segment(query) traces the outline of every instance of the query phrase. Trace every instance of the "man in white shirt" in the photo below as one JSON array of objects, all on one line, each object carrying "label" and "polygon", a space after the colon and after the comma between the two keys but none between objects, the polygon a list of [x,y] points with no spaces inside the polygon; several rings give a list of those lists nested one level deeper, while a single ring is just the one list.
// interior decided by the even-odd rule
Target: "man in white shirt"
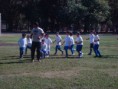
[{"label": "man in white shirt", "polygon": [[22,35],[22,38],[19,39],[18,42],[20,53],[20,59],[23,58],[24,52],[25,54],[26,44],[27,46],[26,34],[24,32]]},{"label": "man in white shirt", "polygon": [[94,41],[94,45],[93,49],[94,47],[95,57],[101,57],[101,54],[99,50],[99,46],[100,42],[99,43],[100,39],[100,38],[98,34],[96,33],[98,32],[93,33],[95,34]]},{"label": "man in white shirt", "polygon": [[76,42],[75,40],[76,45],[76,49],[78,53],[79,57],[79,58],[83,56],[82,50],[83,44],[83,39],[79,32],[77,34]]},{"label": "man in white shirt", "polygon": [[94,42],[94,38],[95,36],[92,30],[91,32],[88,39],[87,40],[89,39],[90,41],[90,52],[87,54],[89,55],[93,54],[92,53]]},{"label": "man in white shirt", "polygon": [[40,43],[41,38],[40,40],[42,34],[44,34],[44,32],[42,28],[38,27],[38,25],[39,24],[35,23],[33,24],[33,28],[31,32],[32,42],[31,55],[32,61],[34,61],[35,50],[37,49],[37,60],[40,61],[40,57],[41,55],[39,50],[41,49],[41,41]]},{"label": "man in white shirt", "polygon": [[48,34],[46,34],[45,37],[45,43],[47,44],[47,48],[46,52],[47,54],[47,58],[50,54],[50,49],[52,42],[52,41]]},{"label": "man in white shirt", "polygon": [[56,35],[55,41],[53,42],[56,42],[55,52],[54,55],[56,55],[58,50],[62,52],[62,56],[63,54],[63,50],[61,48],[61,43],[62,39],[60,35],[59,36],[59,32],[57,32]]},{"label": "man in white shirt", "polygon": [[[66,32],[66,35],[63,43],[64,45],[64,49],[66,54],[66,57],[68,57],[68,49],[69,49],[71,45],[71,41],[70,37],[69,32]],[[65,43],[66,44],[64,44],[64,43]]]}]

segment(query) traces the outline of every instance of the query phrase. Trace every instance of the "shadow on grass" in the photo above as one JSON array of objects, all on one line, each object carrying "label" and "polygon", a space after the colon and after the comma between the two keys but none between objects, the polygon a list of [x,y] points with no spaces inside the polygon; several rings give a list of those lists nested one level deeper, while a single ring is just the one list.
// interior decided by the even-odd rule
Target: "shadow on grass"
[{"label": "shadow on grass", "polygon": [[[9,62],[0,62],[0,64],[14,64],[27,63],[31,63],[31,58],[28,54],[27,56],[24,56],[23,60],[19,61],[18,58],[19,60],[18,56],[9,56],[10,58]],[[66,57],[62,56],[58,56],[51,55],[51,56],[40,60],[47,60],[45,59],[54,60],[60,60],[69,59],[73,60],[78,59],[82,59],[85,57],[79,58],[76,56],[72,56]],[[104,55],[101,57],[97,57],[95,58],[105,59],[103,58],[107,59],[110,58],[114,59],[118,59],[118,55]],[[4,58],[3,58],[2,60],[8,60]],[[86,57],[84,58],[88,58],[90,57]],[[35,58],[36,58],[36,57],[35,56]],[[94,58],[94,57],[93,56],[93,58]],[[16,60],[15,61],[15,59],[16,59]]]},{"label": "shadow on grass", "polygon": [[4,62],[0,62],[0,64],[18,64],[27,63],[31,63],[31,60],[29,59],[24,59],[26,60],[22,60],[18,61],[20,60],[14,61]]},{"label": "shadow on grass", "polygon": [[102,55],[102,57],[94,57],[97,58],[102,58],[100,59],[104,58],[109,59],[107,58],[118,59],[118,55]]}]

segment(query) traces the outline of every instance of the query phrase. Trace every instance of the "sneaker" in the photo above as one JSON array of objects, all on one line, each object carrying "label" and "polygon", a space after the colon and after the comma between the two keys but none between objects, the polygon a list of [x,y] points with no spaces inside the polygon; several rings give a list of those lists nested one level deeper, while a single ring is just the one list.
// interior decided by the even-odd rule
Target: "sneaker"
[{"label": "sneaker", "polygon": [[91,53],[88,53],[88,55],[91,55]]},{"label": "sneaker", "polygon": [[35,59],[31,60],[31,62],[36,62],[33,60]]},{"label": "sneaker", "polygon": [[83,53],[81,53],[80,58],[83,57]]},{"label": "sneaker", "polygon": [[38,60],[38,62],[41,62],[41,60]]},{"label": "sneaker", "polygon": [[49,57],[49,55],[48,55],[44,57]]}]

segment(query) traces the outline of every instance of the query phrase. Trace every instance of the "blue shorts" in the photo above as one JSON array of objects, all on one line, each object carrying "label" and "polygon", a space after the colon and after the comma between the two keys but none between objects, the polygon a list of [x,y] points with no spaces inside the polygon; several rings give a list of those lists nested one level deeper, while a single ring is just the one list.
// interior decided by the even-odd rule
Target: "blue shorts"
[{"label": "blue shorts", "polygon": [[61,49],[61,46],[60,45],[56,45],[56,49]]},{"label": "blue shorts", "polygon": [[64,50],[68,50],[69,48],[69,46],[64,46]]},{"label": "blue shorts", "polygon": [[82,51],[82,49],[83,45],[77,45],[76,48],[77,53],[78,52]]}]

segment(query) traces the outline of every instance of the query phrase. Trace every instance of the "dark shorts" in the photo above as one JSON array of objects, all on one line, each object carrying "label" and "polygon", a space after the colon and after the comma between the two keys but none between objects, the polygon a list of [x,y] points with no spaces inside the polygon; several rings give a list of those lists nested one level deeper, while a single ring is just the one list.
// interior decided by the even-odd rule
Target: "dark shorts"
[{"label": "dark shorts", "polygon": [[77,53],[78,52],[82,51],[82,49],[83,45],[77,45],[76,48]]},{"label": "dark shorts", "polygon": [[93,45],[95,44],[91,43],[90,44],[90,48],[93,48]]}]

